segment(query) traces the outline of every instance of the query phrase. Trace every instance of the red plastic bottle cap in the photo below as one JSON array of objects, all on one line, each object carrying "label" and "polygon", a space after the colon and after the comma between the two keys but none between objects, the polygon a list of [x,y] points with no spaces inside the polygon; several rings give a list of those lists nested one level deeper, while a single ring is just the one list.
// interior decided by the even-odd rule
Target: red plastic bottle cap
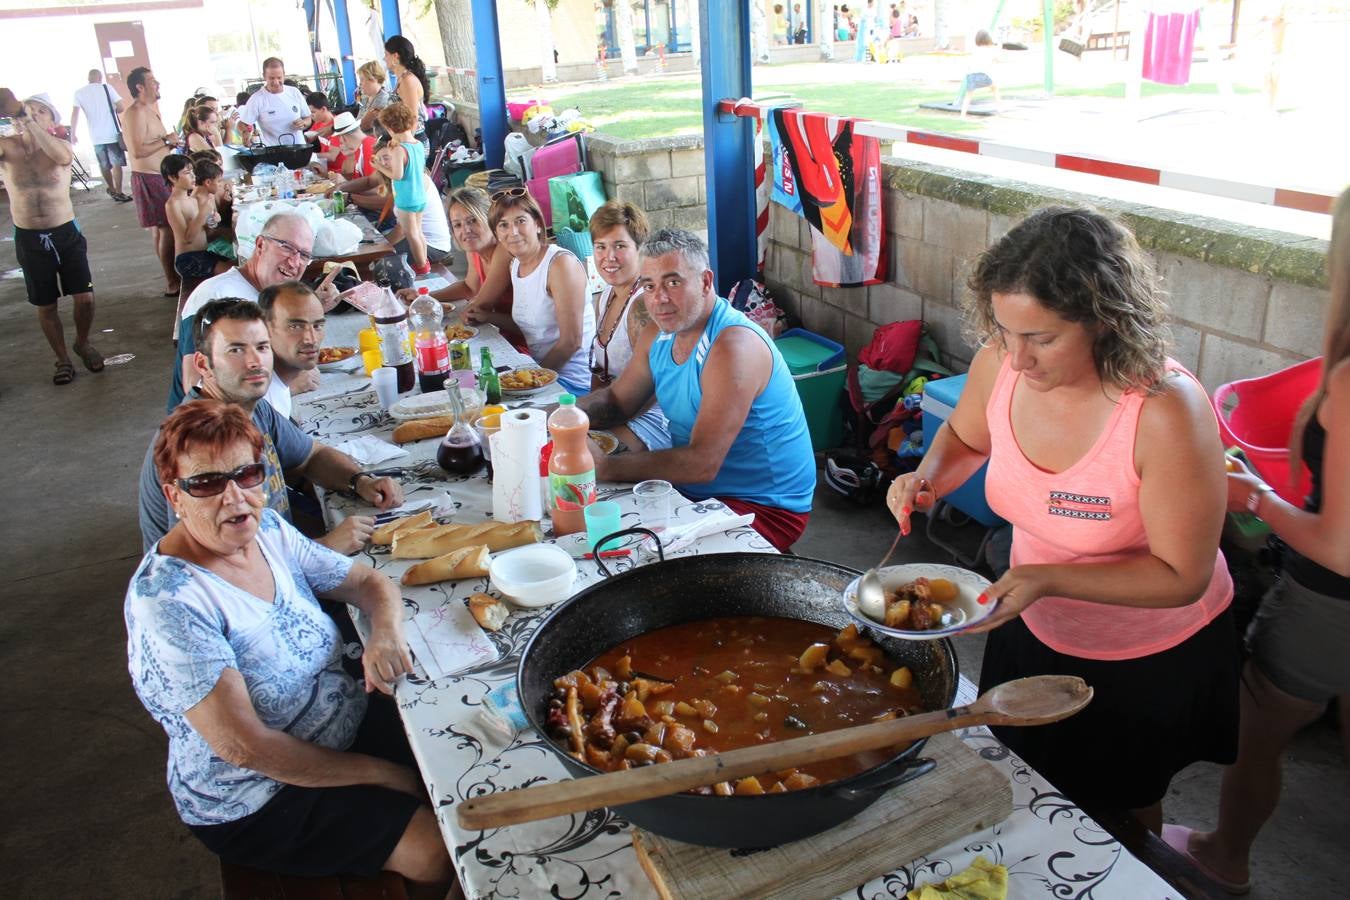
[{"label": "red plastic bottle cap", "polygon": [[419,296],[425,295],[429,295],[429,288],[424,286],[418,288],[417,292]]}]

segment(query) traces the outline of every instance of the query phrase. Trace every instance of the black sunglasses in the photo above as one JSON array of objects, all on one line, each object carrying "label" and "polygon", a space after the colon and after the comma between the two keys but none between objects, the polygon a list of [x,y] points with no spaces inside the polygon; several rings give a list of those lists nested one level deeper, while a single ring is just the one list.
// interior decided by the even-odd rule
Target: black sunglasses
[{"label": "black sunglasses", "polygon": [[209,472],[178,479],[176,484],[191,497],[202,498],[215,496],[224,492],[229,482],[233,481],[242,489],[251,489],[262,483],[266,475],[266,469],[263,463],[258,462],[243,465],[230,472]]},{"label": "black sunglasses", "polygon": [[490,202],[496,202],[504,198],[510,197],[514,198],[524,196],[527,192],[526,187],[512,187],[499,190],[491,194],[490,198]]}]

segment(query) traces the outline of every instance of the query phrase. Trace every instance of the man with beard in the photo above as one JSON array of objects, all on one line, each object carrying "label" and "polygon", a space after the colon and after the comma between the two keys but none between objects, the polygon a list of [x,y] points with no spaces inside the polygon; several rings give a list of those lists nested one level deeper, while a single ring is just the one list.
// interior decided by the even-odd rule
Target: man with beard
[{"label": "man with beard", "polygon": [[159,84],[148,67],[137,67],[128,75],[127,84],[133,100],[123,117],[123,134],[131,167],[132,190],[140,226],[151,231],[155,252],[161,264],[165,280],[164,296],[177,298],[181,280],[174,268],[174,240],[164,207],[171,191],[160,172],[160,163],[175,145],[179,137],[163,125],[158,105],[160,95]]},{"label": "man with beard", "polygon": [[[237,299],[218,299],[203,306],[197,319],[201,349],[191,357],[201,383],[188,394],[189,399],[209,398],[237,404],[246,410],[265,438],[262,458],[267,470],[265,486],[267,504],[287,519],[291,517],[285,477],[302,477],[327,490],[352,492],[381,510],[403,504],[402,488],[393,479],[366,474],[354,459],[335,449],[314,441],[262,399],[272,379],[273,354],[262,311],[254,302]],[[152,456],[158,434],[150,442],[140,476],[139,515],[144,551],[148,553],[176,521],[161,488]],[[335,529],[317,540],[337,552],[351,554],[362,548],[373,530],[372,517],[349,516]]]},{"label": "man with beard", "polygon": [[29,97],[14,120],[17,136],[0,138],[0,169],[10,197],[16,257],[23,274],[29,301],[37,309],[40,326],[57,359],[53,384],[69,384],[76,374],[64,344],[64,332],[56,303],[63,294],[73,296],[76,333],[74,350],[91,373],[104,369],[103,357],[88,341],[94,313],[94,298],[85,238],[76,222],[70,194],[71,165],[74,158],[71,147],[53,135],[59,117],[46,94]]},{"label": "man with beard", "polygon": [[273,349],[273,379],[265,399],[283,416],[292,417],[292,395],[314,390],[319,384],[318,369],[319,349],[323,342],[326,322],[324,308],[312,288],[300,281],[287,281],[267,287],[260,293],[257,301],[264,314]]},{"label": "man with beard", "polygon": [[[305,219],[295,213],[278,213],[267,220],[255,242],[253,255],[239,266],[204,281],[196,288],[183,306],[179,323],[177,358],[173,371],[167,411],[171,411],[181,402],[185,390],[194,383],[194,368],[191,362],[194,345],[192,326],[193,317],[210,300],[229,297],[256,301],[261,291],[272,285],[299,279],[312,259],[313,233]],[[329,286],[325,291],[325,302],[335,299],[336,291]]]}]

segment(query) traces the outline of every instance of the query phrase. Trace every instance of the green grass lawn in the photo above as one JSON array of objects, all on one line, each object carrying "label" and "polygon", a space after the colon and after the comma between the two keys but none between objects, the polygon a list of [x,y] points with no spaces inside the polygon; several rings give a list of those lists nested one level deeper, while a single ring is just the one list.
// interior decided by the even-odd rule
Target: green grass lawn
[{"label": "green grass lawn", "polygon": [[[604,133],[624,140],[695,133],[702,131],[702,101],[700,81],[692,77],[657,79],[629,84],[557,86],[513,93],[512,100],[542,93],[557,111],[574,105]],[[957,116],[918,109],[919,102],[952,99],[955,91],[910,85],[858,84],[842,89],[839,84],[800,84],[773,85],[771,94],[799,98],[809,110],[885,121],[927,130],[962,132],[980,128],[977,120],[961,121]]]},{"label": "green grass lawn", "polygon": [[[604,133],[620,139],[636,139],[702,132],[702,88],[696,75],[685,77],[654,78],[641,81],[548,86],[512,92],[512,100],[542,94],[558,112],[574,105]],[[800,99],[808,110],[878,120],[921,130],[955,133],[978,132],[984,126],[978,117],[962,120],[956,114],[920,109],[920,103],[955,99],[956,89],[953,85],[931,86],[909,83],[890,84],[871,82],[850,84],[801,82],[774,85],[763,90],[761,97],[782,96]],[[1124,82],[1056,89],[1056,97],[1099,97],[1112,100],[1125,98]],[[1145,82],[1142,96],[1184,95],[1211,96],[1219,93],[1216,84],[1164,85]],[[1040,84],[1025,84],[1003,88],[1004,100],[1040,93]],[[1238,94],[1260,93],[1255,87],[1234,86]]]}]

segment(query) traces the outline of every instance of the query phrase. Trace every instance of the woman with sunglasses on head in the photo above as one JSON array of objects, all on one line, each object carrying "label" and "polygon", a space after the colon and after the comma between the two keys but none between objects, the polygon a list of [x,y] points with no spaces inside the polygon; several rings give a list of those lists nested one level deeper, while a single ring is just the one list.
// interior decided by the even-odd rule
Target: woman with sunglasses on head
[{"label": "woman with sunglasses on head", "polygon": [[1291,466],[1291,481],[1296,484],[1305,464],[1311,475],[1311,489],[1301,506],[1289,503],[1240,462],[1227,476],[1229,512],[1249,511],[1260,517],[1286,546],[1282,578],[1265,596],[1245,636],[1250,655],[1243,669],[1238,760],[1224,772],[1215,830],[1201,833],[1179,825],[1164,825],[1163,840],[1199,863],[1200,867],[1230,893],[1246,893],[1250,883],[1249,857],[1258,834],[1279,803],[1283,751],[1299,731],[1322,718],[1331,700],[1338,699],[1344,753],[1350,758],[1350,582],[1350,402],[1350,190],[1345,191],[1335,206],[1327,265],[1330,294],[1324,331],[1322,370],[1317,388],[1302,404],[1290,433],[1290,458],[1302,462]]},{"label": "woman with sunglasses on head", "polygon": [[497,241],[509,255],[513,303],[509,314],[472,305],[463,314],[468,323],[488,322],[500,327],[518,326],[537,365],[557,371],[564,388],[578,396],[589,393],[591,381],[588,348],[595,335],[595,313],[586,296],[587,279],[584,267],[570,251],[548,243],[542,211],[524,187],[517,187],[494,193],[488,219]]},{"label": "woman with sunglasses on head", "polygon": [[[129,666],[137,696],[169,736],[168,784],[179,815],[196,837],[225,861],[287,875],[313,876],[394,871],[423,889],[444,891],[452,882],[452,868],[392,703],[365,696],[374,690],[386,694],[413,668],[404,633],[401,593],[385,576],[307,539],[266,504],[262,436],[241,407],[216,400],[198,400],[181,405],[166,419],[154,446],[153,459],[164,496],[179,517],[176,525],[149,550],[132,578],[125,600]],[[319,607],[317,595],[358,606],[371,623],[363,657],[364,687],[343,671],[343,645],[336,624]]]},{"label": "woman with sunglasses on head", "polygon": [[[640,272],[639,250],[651,230],[645,212],[630,203],[609,200],[594,212],[589,224],[594,250],[594,263],[606,286],[595,298],[596,334],[590,344],[589,357],[592,390],[603,388],[617,379],[632,358],[641,332],[652,321],[637,283]],[[669,424],[655,399],[642,414],[626,423],[610,429],[625,446],[636,450],[662,450],[671,448]]]}]

